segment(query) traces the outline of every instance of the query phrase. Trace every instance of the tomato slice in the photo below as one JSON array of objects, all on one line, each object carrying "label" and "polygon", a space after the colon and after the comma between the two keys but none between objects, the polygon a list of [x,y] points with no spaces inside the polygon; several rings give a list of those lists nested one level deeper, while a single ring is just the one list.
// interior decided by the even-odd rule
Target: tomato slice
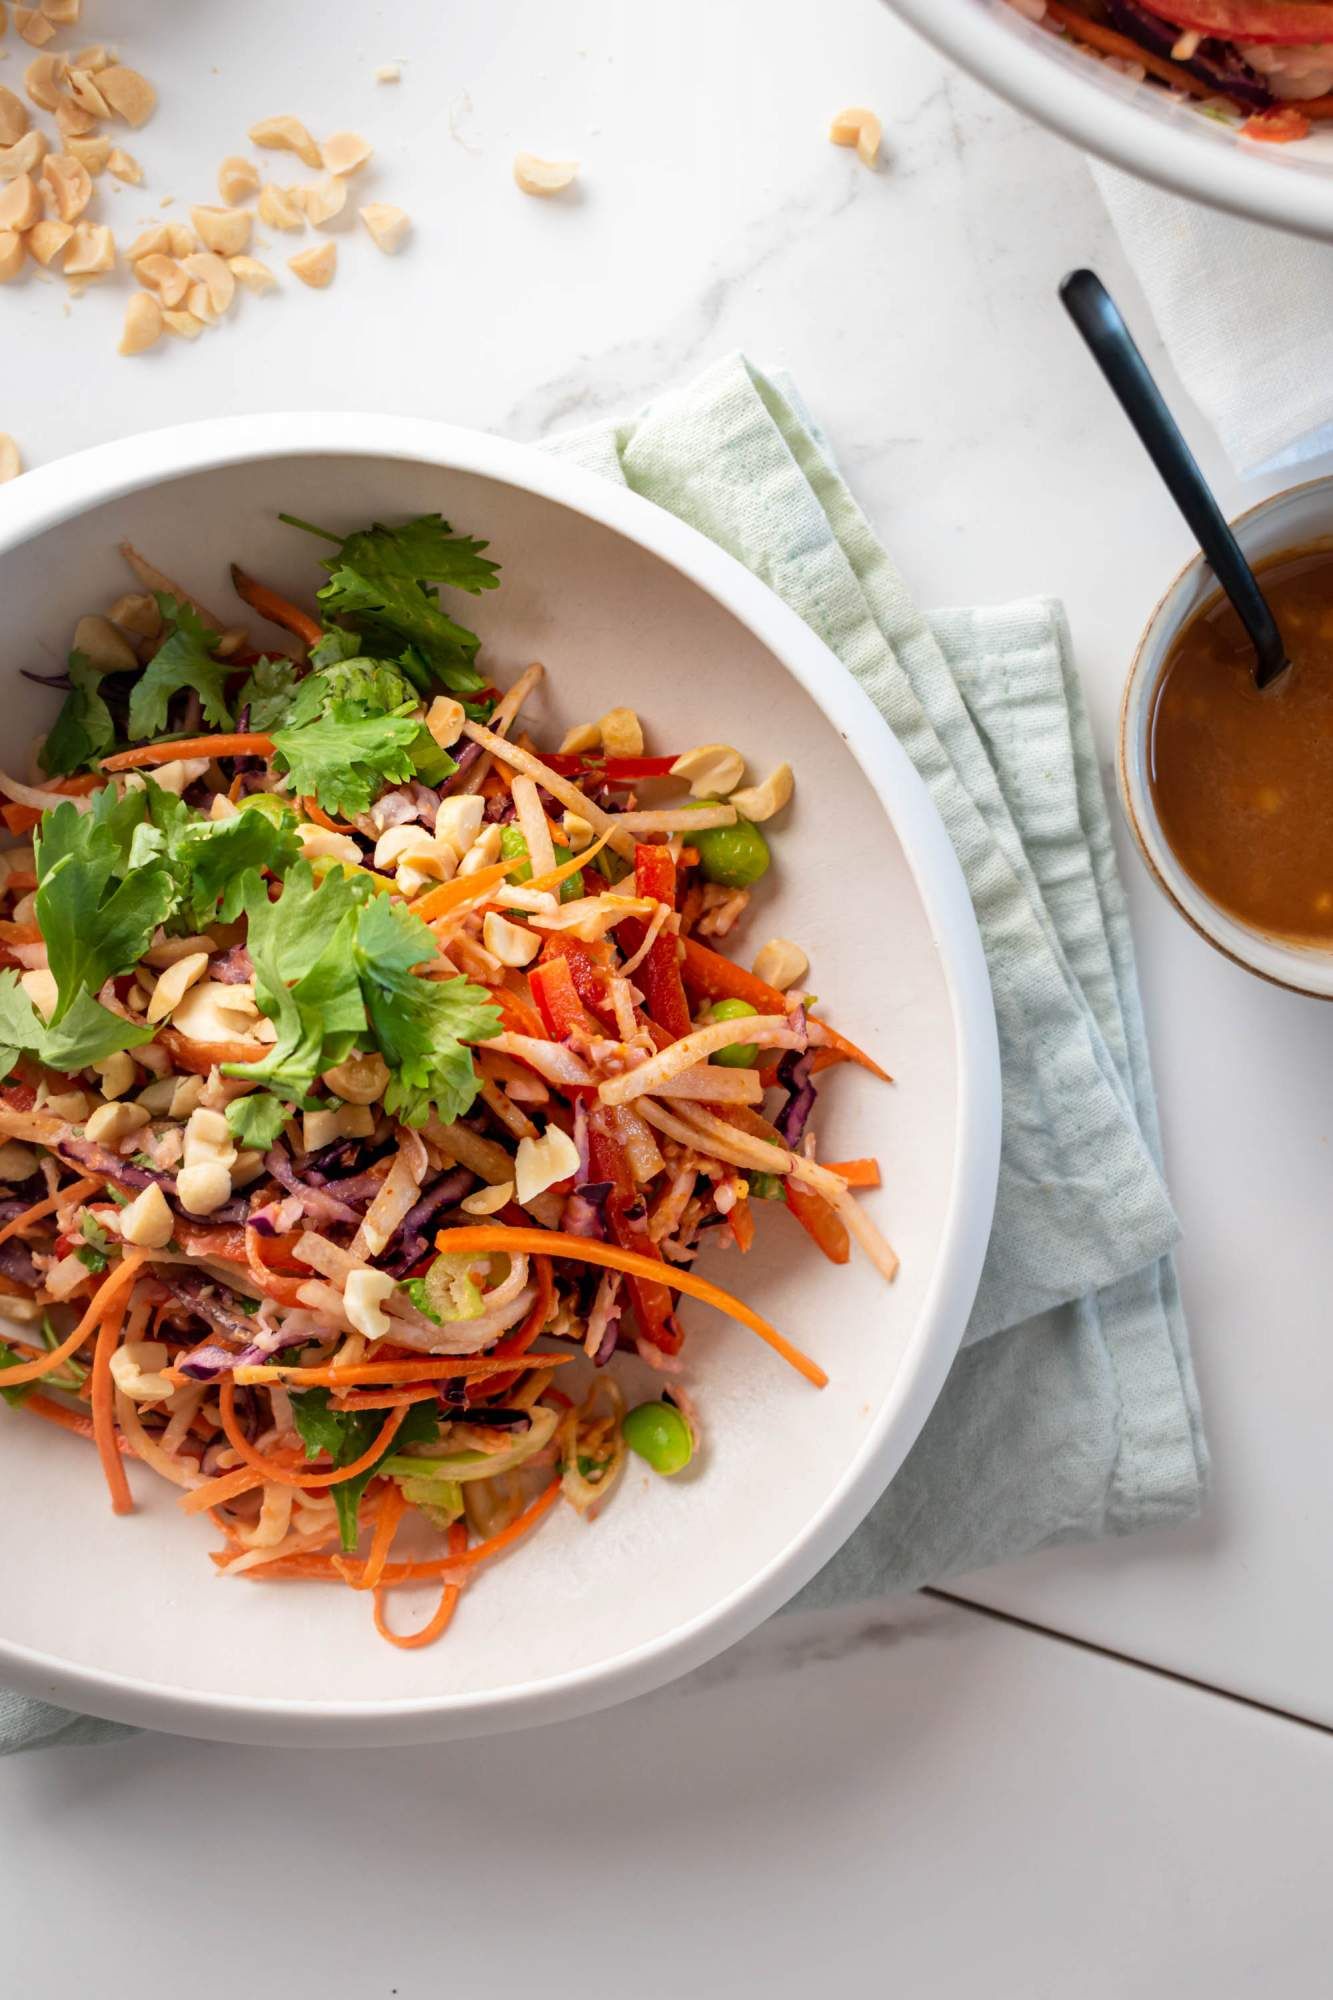
[{"label": "tomato slice", "polygon": [[1139,0],[1149,12],[1175,26],[1226,40],[1277,45],[1299,45],[1333,42],[1333,5],[1326,0]]}]

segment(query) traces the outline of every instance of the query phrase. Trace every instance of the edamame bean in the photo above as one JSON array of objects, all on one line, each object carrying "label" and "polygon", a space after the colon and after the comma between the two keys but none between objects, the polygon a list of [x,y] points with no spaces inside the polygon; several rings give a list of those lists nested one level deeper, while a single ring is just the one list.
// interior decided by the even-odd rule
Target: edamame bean
[{"label": "edamame bean", "polygon": [[623,1419],[621,1427],[626,1444],[662,1476],[670,1477],[688,1466],[693,1454],[693,1443],[689,1427],[679,1410],[670,1404],[658,1401],[643,1404],[629,1411]]},{"label": "edamame bean", "polygon": [[[739,1043],[722,1048],[714,1053],[711,1060],[714,1064],[730,1067],[753,1067],[758,1060],[759,1050],[756,1044]],[[755,1016],[757,1010],[749,1003],[739,998],[726,998],[715,1003],[712,1009],[712,1021],[726,1021]]]},{"label": "edamame bean", "polygon": [[[767,872],[771,858],[767,842],[757,826],[739,818],[734,825],[704,829],[690,836],[690,844],[699,851],[701,872],[706,879],[721,886],[737,889],[749,887]],[[690,808],[695,809],[719,803],[705,799]]]}]

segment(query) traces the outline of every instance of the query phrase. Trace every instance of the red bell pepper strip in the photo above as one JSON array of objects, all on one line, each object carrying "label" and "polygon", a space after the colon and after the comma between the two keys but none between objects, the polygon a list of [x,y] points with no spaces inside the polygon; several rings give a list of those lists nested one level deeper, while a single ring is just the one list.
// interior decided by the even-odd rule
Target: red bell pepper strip
[{"label": "red bell pepper strip", "polygon": [[580,781],[586,778],[615,785],[625,785],[668,776],[677,756],[616,756],[604,757],[594,753],[540,753],[543,763],[556,773]]},{"label": "red bell pepper strip", "polygon": [[1333,5],[1326,0],[1142,0],[1149,12],[1175,26],[1211,37],[1259,44],[1294,45],[1325,43],[1333,39]]},{"label": "red bell pepper strip", "polygon": [[577,996],[603,1027],[615,1033],[615,1014],[609,995],[610,955],[605,945],[592,946],[565,933],[551,933],[543,946],[538,970],[557,959],[565,959]]},{"label": "red bell pepper strip", "polygon": [[490,996],[499,1009],[502,1025],[505,1031],[524,1034],[541,1040],[547,1032],[545,1022],[532,1006],[519,994],[506,987],[498,987],[491,990]]},{"label": "red bell pepper strip", "polygon": [[[625,1151],[605,1112],[595,1111],[589,1121],[589,1151],[591,1181],[612,1183],[605,1210],[619,1247],[662,1261],[660,1251],[648,1232],[644,1204],[634,1183]],[[684,1336],[675,1317],[673,1296],[665,1284],[631,1275],[626,1280],[641,1336],[664,1353],[677,1353]]]},{"label": "red bell pepper strip", "polygon": [[783,1194],[787,1207],[827,1258],[836,1265],[847,1264],[850,1258],[850,1237],[842,1219],[828,1201],[817,1192],[785,1179],[783,1183]]},{"label": "red bell pepper strip", "polygon": [[549,1036],[555,1040],[566,1040],[573,1031],[597,1034],[600,1025],[589,1015],[580,998],[572,974],[570,961],[564,954],[543,960],[528,970],[529,990]]},{"label": "red bell pepper strip", "polygon": [[[783,1013],[787,1005],[783,994],[734,962],[698,943],[694,938],[683,939],[684,954],[681,970],[685,990],[695,999],[743,998],[760,1013]],[[819,1025],[831,1045],[816,1049],[813,1067],[816,1072],[844,1060],[851,1060],[886,1082],[893,1080],[870,1056],[822,1020]]]},{"label": "red bell pepper strip", "polygon": [[[678,940],[674,932],[661,931],[633,976],[644,996],[645,1012],[675,1040],[691,1032],[692,1020],[681,976]],[[667,846],[639,844],[636,850],[636,893],[676,908],[676,866]],[[642,918],[626,918],[617,928],[617,940],[630,956],[640,948],[648,930]]]}]

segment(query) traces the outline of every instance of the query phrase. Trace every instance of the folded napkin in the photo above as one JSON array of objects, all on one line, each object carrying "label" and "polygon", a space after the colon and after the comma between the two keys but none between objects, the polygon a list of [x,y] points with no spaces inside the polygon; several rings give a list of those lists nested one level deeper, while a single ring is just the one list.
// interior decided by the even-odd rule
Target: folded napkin
[{"label": "folded napkin", "polygon": [[[1121,1533],[1191,1515],[1201,1502],[1207,1460],[1170,1249],[1177,1227],[1161,1180],[1157,1126],[1127,918],[1097,766],[1060,607],[1047,601],[922,616],[839,475],[827,447],[791,389],[733,356],[626,423],[557,438],[550,450],[631,487],[700,529],[760,575],[820,635],[869,693],[926,780],[966,871],[987,952],[999,1024],[1004,1100],[1002,1159],[994,1232],[964,1347],[937,1407],[897,1479],[861,1528],[797,1601],[811,1604],[913,1587],[1065,1540]],[[118,1731],[0,1695],[0,1751]]]},{"label": "folded napkin", "polygon": [[[1091,162],[1092,172],[1157,324],[1175,370],[1241,474],[1280,468],[1333,450],[1333,249],[1178,199],[1099,162]],[[1276,313],[1263,307],[1279,301]]]}]

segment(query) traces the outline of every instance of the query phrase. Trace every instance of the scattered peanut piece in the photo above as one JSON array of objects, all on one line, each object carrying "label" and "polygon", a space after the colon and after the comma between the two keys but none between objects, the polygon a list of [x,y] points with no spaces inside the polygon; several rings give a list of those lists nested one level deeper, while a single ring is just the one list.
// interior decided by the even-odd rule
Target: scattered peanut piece
[{"label": "scattered peanut piece", "polygon": [[42,217],[42,202],[32,177],[25,173],[14,178],[0,192],[0,230],[12,230],[21,233],[31,228]]},{"label": "scattered peanut piece", "polygon": [[320,151],[322,162],[327,172],[336,176],[348,175],[358,170],[372,157],[372,147],[361,135],[347,130],[333,133],[322,145]]},{"label": "scattered peanut piece", "polygon": [[201,205],[191,207],[191,218],[200,239],[206,249],[224,256],[240,254],[247,250],[251,239],[252,218],[248,210]]},{"label": "scattered peanut piece", "polygon": [[752,967],[755,977],[784,993],[804,979],[809,970],[809,962],[806,954],[799,946],[787,939],[777,938],[768,941],[755,956]]},{"label": "scattered peanut piece", "polygon": [[261,295],[276,288],[277,280],[270,268],[260,260],[248,255],[243,255],[228,259],[228,266],[235,278],[246,290],[255,295]]},{"label": "scattered peanut piece", "polygon": [[55,116],[58,129],[63,139],[67,140],[73,137],[86,137],[95,132],[98,122],[96,116],[71,98],[62,97],[56,107]]},{"label": "scattered peanut piece", "polygon": [[71,65],[94,73],[107,68],[113,59],[104,44],[88,45],[70,57]]},{"label": "scattered peanut piece", "polygon": [[643,754],[644,741],[641,723],[633,710],[622,706],[610,710],[599,720],[598,729],[603,748],[609,756],[639,756]]},{"label": "scattered peanut piece", "polygon": [[521,152],[515,156],[513,164],[513,177],[520,190],[529,195],[548,196],[560,193],[572,184],[578,171],[578,161],[548,161],[527,152]]},{"label": "scattered peanut piece", "polygon": [[0,284],[10,282],[19,275],[25,260],[24,237],[12,229],[0,229]]},{"label": "scattered peanut piece", "polygon": [[790,764],[784,761],[759,785],[736,791],[731,794],[729,802],[743,818],[752,822],[764,822],[784,808],[793,796],[794,780]]},{"label": "scattered peanut piece", "polygon": [[82,277],[97,276],[112,270],[115,266],[116,250],[112,231],[108,226],[79,222],[75,226],[62,268],[66,277]]},{"label": "scattered peanut piece", "polygon": [[14,11],[15,26],[21,37],[35,47],[42,47],[53,38],[56,31],[54,25],[39,10],[15,6]]},{"label": "scattered peanut piece", "polygon": [[130,593],[117,598],[106,613],[109,620],[134,638],[151,640],[157,637],[161,629],[161,615],[154,597],[144,593]]},{"label": "scattered peanut piece", "polygon": [[80,17],[82,0],[40,0],[40,10],[51,22],[63,25],[72,25],[77,23]]},{"label": "scattered peanut piece", "polygon": [[257,194],[260,187],[260,175],[253,163],[240,156],[229,156],[222,161],[218,171],[218,186],[223,202],[231,208]]},{"label": "scattered peanut piece", "polygon": [[188,292],[190,281],[181,264],[164,253],[155,252],[134,262],[134,273],[140,284],[152,288],[163,306],[172,308],[182,305]]},{"label": "scattered peanut piece", "polygon": [[127,304],[122,337],[118,351],[123,356],[139,355],[152,347],[161,339],[164,329],[162,307],[150,293],[136,290]]},{"label": "scattered peanut piece", "polygon": [[46,111],[55,112],[61,100],[61,86],[64,80],[65,66],[63,59],[53,55],[41,55],[30,63],[24,73],[24,86],[30,100]]},{"label": "scattered peanut piece", "polygon": [[54,260],[65,248],[74,232],[72,223],[54,219],[43,219],[35,224],[25,238],[30,256],[44,267],[49,267]]},{"label": "scattered peanut piece", "polygon": [[405,241],[411,229],[410,219],[403,210],[390,204],[374,203],[365,205],[358,210],[359,216],[378,248],[386,254],[395,254]]},{"label": "scattered peanut piece", "polygon": [[81,215],[91,199],[92,181],[87,169],[72,155],[62,153],[47,155],[41,170],[41,179],[48,206],[53,209],[60,221],[73,222]]},{"label": "scattered peanut piece", "polygon": [[18,477],[23,470],[21,457],[18,447],[13,437],[6,433],[0,432],[0,485]]},{"label": "scattered peanut piece", "polygon": [[250,128],[248,135],[251,141],[262,148],[295,152],[308,166],[317,167],[321,165],[320,149],[306,127],[293,115],[283,115],[262,120]]},{"label": "scattered peanut piece", "polygon": [[258,213],[261,220],[270,227],[285,231],[301,231],[304,227],[304,212],[297,200],[295,190],[266,182],[261,188],[258,201]]},{"label": "scattered peanut piece", "polygon": [[193,340],[197,338],[203,329],[202,323],[187,311],[164,309],[162,315],[164,325],[169,332],[178,337]]},{"label": "scattered peanut piece", "polygon": [[878,162],[882,135],[881,123],[875,112],[863,107],[850,107],[837,114],[830,127],[829,138],[836,145],[855,148],[860,159],[867,167],[874,168]]},{"label": "scattered peanut piece", "polygon": [[128,247],[127,256],[132,263],[152,254],[168,254],[172,251],[168,224],[160,223],[142,231]]},{"label": "scattered peanut piece", "polygon": [[13,144],[0,150],[0,178],[11,179],[21,174],[37,172],[49,149],[49,143],[44,133],[34,128]]},{"label": "scattered peanut piece", "polygon": [[186,297],[186,305],[188,312],[204,326],[216,325],[219,316],[212,305],[206,285],[201,282],[191,284]]},{"label": "scattered peanut piece", "polygon": [[113,148],[110,141],[102,136],[83,137],[76,135],[66,138],[66,151],[82,163],[92,178],[96,179],[106,170]]},{"label": "scattered peanut piece", "polygon": [[374,72],[376,82],[387,84],[400,82],[401,78],[401,67],[397,62],[380,65]]},{"label": "scattered peanut piece", "polygon": [[30,115],[26,107],[16,93],[4,86],[0,86],[0,144],[11,147],[27,134],[30,124]]},{"label": "scattered peanut piece", "polygon": [[169,253],[179,259],[200,247],[193,231],[182,223],[166,223]]},{"label": "scattered peanut piece", "polygon": [[337,258],[337,245],[331,241],[325,241],[288,259],[288,268],[306,285],[316,289],[326,288],[331,282],[335,274]]},{"label": "scattered peanut piece", "polygon": [[331,178],[322,184],[299,187],[293,190],[294,197],[298,200],[308,221],[315,226],[321,226],[341,213],[347,201],[347,189],[345,180]]},{"label": "scattered peanut piece", "polygon": [[115,178],[124,183],[135,185],[142,184],[144,177],[143,169],[137,160],[119,147],[113,147],[107,157],[107,168]]},{"label": "scattered peanut piece", "polygon": [[99,89],[113,111],[134,128],[141,127],[151,117],[157,102],[155,89],[141,74],[120,64],[112,63],[99,72]]},{"label": "scattered peanut piece", "polygon": [[107,119],[112,116],[112,107],[97,82],[93,72],[71,66],[66,77],[66,85],[70,95],[77,106],[95,120]]},{"label": "scattered peanut piece", "polygon": [[[194,253],[183,259],[183,269],[204,285],[210,306],[216,314],[228,311],[234,299],[236,284],[235,276],[224,259],[216,253],[208,250]],[[190,310],[197,312],[192,293]]]},{"label": "scattered peanut piece", "polygon": [[108,618],[100,614],[86,614],[77,621],[74,632],[72,650],[83,653],[95,667],[107,672],[128,671],[138,667],[137,657],[125,637]]}]

